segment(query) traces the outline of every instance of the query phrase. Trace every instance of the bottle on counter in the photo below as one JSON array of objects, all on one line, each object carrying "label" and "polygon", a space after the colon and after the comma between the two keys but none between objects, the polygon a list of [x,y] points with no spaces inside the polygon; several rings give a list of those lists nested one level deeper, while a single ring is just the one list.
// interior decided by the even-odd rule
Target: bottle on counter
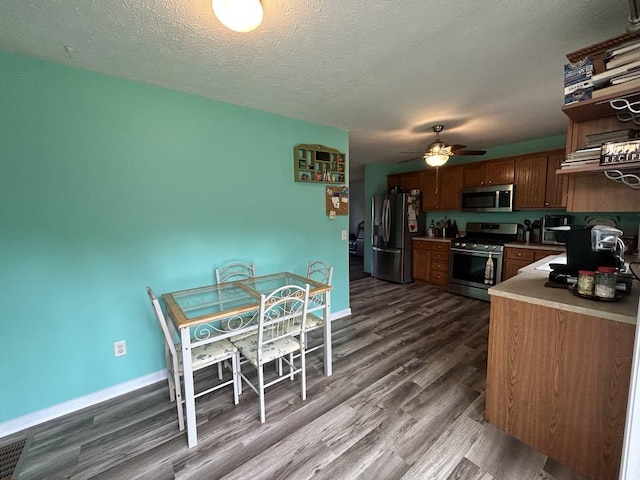
[{"label": "bottle on counter", "polygon": [[489,256],[486,263],[485,267],[484,282],[485,284],[489,285],[493,284],[494,278],[494,266],[492,256],[492,252],[489,252]]},{"label": "bottle on counter", "polygon": [[427,232],[428,237],[429,237],[433,238],[435,234],[435,226],[433,220],[432,220]]}]

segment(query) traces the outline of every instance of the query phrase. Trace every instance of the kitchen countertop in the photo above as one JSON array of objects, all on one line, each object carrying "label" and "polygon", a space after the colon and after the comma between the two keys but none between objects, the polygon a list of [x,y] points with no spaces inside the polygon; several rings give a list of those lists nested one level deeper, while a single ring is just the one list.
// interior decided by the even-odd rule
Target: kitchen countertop
[{"label": "kitchen countertop", "polygon": [[451,238],[431,237],[424,236],[422,237],[413,237],[414,242],[415,241],[426,241],[443,242],[450,243],[452,239]]},{"label": "kitchen countertop", "polygon": [[504,247],[517,248],[521,248],[543,250],[563,252],[566,250],[564,246],[560,245],[550,245],[537,243],[515,242],[505,243]]},{"label": "kitchen countertop", "polygon": [[548,272],[536,270],[536,267],[553,261],[557,256],[548,256],[541,260],[521,269],[519,274],[490,288],[488,294],[558,309],[636,325],[640,294],[640,286],[638,281],[634,279],[630,294],[624,297],[620,301],[614,302],[591,300],[575,296],[567,289],[544,287],[545,283],[548,279]]}]

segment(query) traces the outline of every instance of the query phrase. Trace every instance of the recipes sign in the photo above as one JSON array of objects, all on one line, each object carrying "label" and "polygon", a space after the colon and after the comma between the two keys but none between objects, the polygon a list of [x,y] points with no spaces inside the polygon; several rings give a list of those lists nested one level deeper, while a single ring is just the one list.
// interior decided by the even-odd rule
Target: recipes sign
[{"label": "recipes sign", "polygon": [[615,165],[640,162],[640,140],[632,140],[634,141],[620,142],[612,142],[604,143],[601,148],[601,154],[600,165]]}]

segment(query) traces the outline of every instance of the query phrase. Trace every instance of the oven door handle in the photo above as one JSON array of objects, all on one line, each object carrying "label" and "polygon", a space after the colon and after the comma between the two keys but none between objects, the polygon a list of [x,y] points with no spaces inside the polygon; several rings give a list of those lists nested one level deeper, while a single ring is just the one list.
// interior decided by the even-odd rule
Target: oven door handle
[{"label": "oven door handle", "polygon": [[460,254],[470,256],[476,256],[489,257],[490,252],[493,258],[497,258],[502,256],[503,252],[499,252],[491,251],[492,252],[476,251],[460,250],[453,248],[449,250],[453,254]]}]

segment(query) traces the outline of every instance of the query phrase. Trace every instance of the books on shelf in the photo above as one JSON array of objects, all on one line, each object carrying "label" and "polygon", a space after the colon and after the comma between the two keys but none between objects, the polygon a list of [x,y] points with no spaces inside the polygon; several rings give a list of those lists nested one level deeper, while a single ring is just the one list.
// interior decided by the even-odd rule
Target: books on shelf
[{"label": "books on shelf", "polygon": [[605,58],[610,58],[625,54],[632,51],[640,48],[640,38],[635,40],[631,41],[621,45],[616,46],[606,50],[605,54]]},{"label": "books on shelf", "polygon": [[578,168],[590,165],[599,165],[601,153],[601,146],[591,147],[577,150],[568,154],[564,162],[561,162],[560,169]]},{"label": "books on shelf", "polygon": [[603,144],[601,150],[602,150],[600,162],[600,165],[615,165],[631,163],[640,163],[640,140],[632,140],[625,142],[612,142]]},{"label": "books on shelf", "polygon": [[585,136],[586,144],[586,148],[599,147],[604,143],[611,142],[623,142],[637,138],[640,131],[632,129],[624,129],[620,130],[596,133]]},{"label": "books on shelf", "polygon": [[640,48],[638,48],[624,54],[613,57],[608,61],[606,62],[605,67],[607,70],[615,68],[635,61],[640,60]]},{"label": "books on shelf", "polygon": [[640,60],[639,60],[596,74],[592,75],[591,79],[594,85],[594,89],[606,86],[611,80],[613,78],[627,73],[631,70],[636,68],[640,68]]},{"label": "books on shelf", "polygon": [[560,168],[563,169],[579,168],[589,166],[600,166],[600,158],[596,159],[588,160],[573,162],[565,162],[561,163]]},{"label": "books on shelf", "polygon": [[593,147],[579,149],[568,154],[566,161],[573,161],[588,160],[596,158],[599,158],[601,151],[601,146]]},{"label": "books on shelf", "polygon": [[636,78],[636,79],[612,85],[592,91],[592,98],[599,98],[605,96],[613,95],[631,89],[640,88],[640,78]]},{"label": "books on shelf", "polygon": [[613,85],[623,83],[640,78],[640,69],[633,69],[627,73],[619,76],[617,76],[611,79],[610,83]]}]

